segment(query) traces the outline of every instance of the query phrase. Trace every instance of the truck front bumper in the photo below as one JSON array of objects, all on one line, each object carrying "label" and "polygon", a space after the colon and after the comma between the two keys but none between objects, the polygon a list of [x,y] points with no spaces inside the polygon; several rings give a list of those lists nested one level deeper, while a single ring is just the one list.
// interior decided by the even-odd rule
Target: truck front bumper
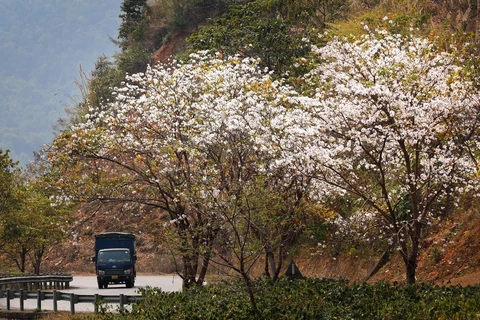
[{"label": "truck front bumper", "polygon": [[105,284],[112,283],[124,283],[131,282],[133,277],[132,275],[98,275],[97,277],[97,281],[100,283],[107,283]]}]

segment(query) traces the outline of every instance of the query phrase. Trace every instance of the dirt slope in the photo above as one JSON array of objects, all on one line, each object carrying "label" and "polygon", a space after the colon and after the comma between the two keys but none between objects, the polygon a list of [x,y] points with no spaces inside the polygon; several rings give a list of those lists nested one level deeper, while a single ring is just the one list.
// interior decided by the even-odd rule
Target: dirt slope
[{"label": "dirt slope", "polygon": [[[161,236],[158,232],[161,221],[161,217],[153,215],[139,216],[126,213],[118,214],[117,218],[124,221],[123,226],[119,228],[116,220],[105,214],[99,214],[83,223],[78,225],[74,236],[48,253],[43,265],[42,272],[94,273],[92,261],[94,233],[107,231],[128,231],[137,234],[138,264],[139,273],[148,273],[159,274],[175,272],[175,266],[170,255],[161,249]],[[447,221],[435,232],[425,239],[418,266],[417,277],[418,281],[449,285],[469,285],[480,284],[480,217],[475,211],[456,216],[455,220]],[[347,278],[351,281],[362,282],[375,264],[377,257],[362,259],[347,256],[332,257],[327,255],[305,256],[300,255],[293,257],[300,270],[305,276],[312,277]],[[382,270],[369,281],[404,281],[404,267],[400,256],[396,255]],[[259,270],[263,267],[260,263]]]}]

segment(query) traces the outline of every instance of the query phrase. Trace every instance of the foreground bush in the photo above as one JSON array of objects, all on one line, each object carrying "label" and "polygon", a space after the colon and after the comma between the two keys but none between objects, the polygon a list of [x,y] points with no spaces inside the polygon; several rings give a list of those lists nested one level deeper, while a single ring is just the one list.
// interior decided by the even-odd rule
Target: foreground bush
[{"label": "foreground bush", "polygon": [[[372,284],[349,284],[346,280],[312,279],[291,281],[282,278],[279,282],[259,281],[255,282],[257,303],[264,319],[423,319],[480,319],[480,286],[458,287],[442,287],[420,284],[409,286],[382,283]],[[168,293],[152,288],[142,290],[143,300],[134,306],[130,313],[121,315],[107,314],[98,316],[110,319],[248,319],[254,319],[251,311],[248,297],[242,283],[238,282],[222,282],[205,287],[195,287],[181,293]]]}]

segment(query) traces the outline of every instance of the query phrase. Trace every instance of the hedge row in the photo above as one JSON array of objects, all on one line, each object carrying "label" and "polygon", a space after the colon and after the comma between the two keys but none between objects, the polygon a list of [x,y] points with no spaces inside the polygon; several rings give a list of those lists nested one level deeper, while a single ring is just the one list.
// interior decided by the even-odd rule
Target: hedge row
[{"label": "hedge row", "polygon": [[[369,284],[349,284],[347,280],[317,279],[294,280],[282,279],[276,283],[260,280],[255,282],[257,304],[263,319],[374,319],[480,319],[480,286],[461,287],[457,286],[442,287],[423,284],[408,286],[383,283]],[[145,300],[133,306],[132,312],[124,314],[105,313],[99,318],[119,319],[255,319],[252,313],[248,296],[242,282],[221,282],[204,287],[196,287],[181,293],[167,293],[151,287],[141,291]]]}]

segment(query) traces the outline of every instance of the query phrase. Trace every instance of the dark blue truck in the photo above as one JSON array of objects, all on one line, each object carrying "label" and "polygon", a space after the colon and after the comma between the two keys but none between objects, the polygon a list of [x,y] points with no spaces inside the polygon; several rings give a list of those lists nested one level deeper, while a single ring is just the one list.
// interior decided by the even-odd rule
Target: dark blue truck
[{"label": "dark blue truck", "polygon": [[135,282],[136,272],[135,264],[137,259],[135,249],[135,235],[130,233],[116,232],[108,232],[95,235],[95,255],[92,259],[95,264],[98,286],[99,289],[107,288],[109,284],[115,284],[124,283],[128,289],[133,287]]}]

